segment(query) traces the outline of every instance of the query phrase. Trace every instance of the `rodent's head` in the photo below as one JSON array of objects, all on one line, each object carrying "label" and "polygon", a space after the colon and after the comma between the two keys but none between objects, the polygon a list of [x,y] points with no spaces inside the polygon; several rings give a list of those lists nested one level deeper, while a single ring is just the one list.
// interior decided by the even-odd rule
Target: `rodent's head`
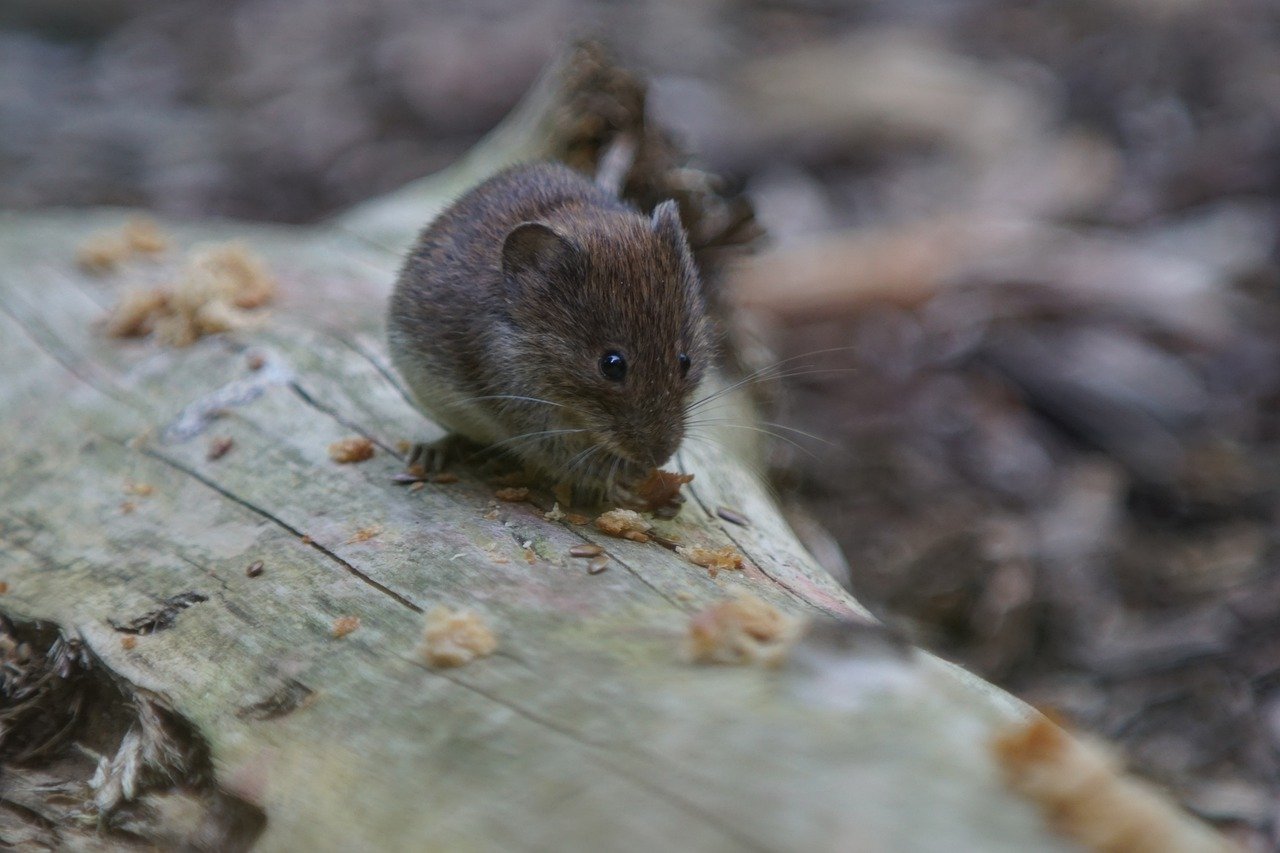
[{"label": "rodent's head", "polygon": [[553,221],[523,222],[506,235],[501,253],[507,313],[515,332],[509,350],[527,394],[559,404],[554,418],[569,428],[586,428],[592,442],[639,466],[660,466],[675,452],[685,432],[686,409],[712,355],[710,331],[696,271],[674,201],[660,204],[649,219],[635,213],[593,211],[576,216],[559,215]]}]

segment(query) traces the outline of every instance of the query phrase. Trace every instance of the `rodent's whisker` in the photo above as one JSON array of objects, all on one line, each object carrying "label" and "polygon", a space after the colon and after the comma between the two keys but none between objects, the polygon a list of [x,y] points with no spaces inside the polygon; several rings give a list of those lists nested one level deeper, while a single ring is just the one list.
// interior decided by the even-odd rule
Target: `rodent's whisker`
[{"label": "rodent's whisker", "polygon": [[734,422],[726,420],[722,425],[728,427],[748,430],[771,436],[792,446],[814,459],[819,458],[811,451],[792,439],[780,433],[769,430],[758,426]]},{"label": "rodent's whisker", "polygon": [[567,408],[564,404],[533,397],[517,395],[503,394],[495,394],[491,395],[486,395],[470,397],[458,402],[473,402],[487,400],[508,400],[532,402],[562,408]]},{"label": "rodent's whisker", "polygon": [[[744,467],[754,476],[757,481],[774,500],[779,500],[779,496],[770,479],[760,467],[745,457],[739,457],[734,461]],[[709,435],[688,433],[685,437],[687,441],[701,442],[723,450],[729,450],[728,446],[718,438]]]},{"label": "rodent's whisker", "polygon": [[585,428],[575,428],[571,429],[557,429],[534,431],[509,437],[500,441],[494,442],[487,446],[493,448],[497,448],[522,439],[531,440],[556,435],[562,435],[585,432],[590,432]]},{"label": "rodent's whisker", "polygon": [[715,400],[734,390],[751,383],[783,379],[787,379],[818,374],[855,372],[858,368],[803,368],[794,370],[769,373],[768,371],[776,371],[783,362],[759,370],[728,386],[719,389],[691,403],[686,409],[686,413],[691,412],[702,406]]},{"label": "rodent's whisker", "polygon": [[[773,422],[761,421],[761,425],[788,432],[814,440],[838,450],[840,446],[834,442],[812,433],[785,425]],[[703,418],[687,422],[689,426],[697,426],[713,424],[719,424],[727,426],[752,426],[743,422],[728,418]]]},{"label": "rodent's whisker", "polygon": [[568,462],[561,466],[561,480],[569,479],[580,466],[584,466],[593,454],[604,447],[599,444],[593,444],[575,454]]}]

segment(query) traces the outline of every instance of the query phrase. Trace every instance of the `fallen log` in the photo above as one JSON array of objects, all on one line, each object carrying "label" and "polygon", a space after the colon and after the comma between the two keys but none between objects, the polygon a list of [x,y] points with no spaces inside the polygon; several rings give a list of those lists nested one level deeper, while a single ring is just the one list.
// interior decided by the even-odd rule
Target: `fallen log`
[{"label": "fallen log", "polygon": [[[754,469],[755,446],[727,428],[714,443],[688,442],[671,466],[696,475],[680,515],[657,524],[661,539],[740,553],[742,568],[711,572],[656,541],[629,542],[555,514],[549,500],[501,503],[479,471],[460,468],[458,482],[397,485],[406,442],[440,434],[412,406],[385,357],[382,312],[403,245],[428,216],[473,179],[514,160],[567,155],[617,124],[617,92],[583,89],[604,67],[592,52],[552,72],[515,116],[457,169],[317,227],[162,222],[170,250],[95,276],[77,266],[76,251],[91,235],[123,227],[127,211],[6,214],[0,222],[0,576],[0,756],[0,835],[6,842],[89,849],[578,849],[1065,850],[1031,803],[1005,788],[992,743],[1030,713],[1010,696],[899,641],[823,571],[790,530]],[[193,246],[238,239],[271,270],[279,290],[268,314],[184,347],[107,336],[102,320],[127,287],[172,282]],[[686,650],[692,622],[742,592],[811,630],[780,667],[695,665]],[[459,668],[433,668],[419,653],[425,614],[438,607],[475,611],[497,636],[497,651]],[[353,437],[373,455],[339,465],[328,448]],[[705,204],[721,218],[703,233],[723,236],[742,224],[728,207]],[[750,422],[750,406],[742,393],[726,395],[723,416]],[[609,559],[594,575],[571,551],[590,544]]]}]

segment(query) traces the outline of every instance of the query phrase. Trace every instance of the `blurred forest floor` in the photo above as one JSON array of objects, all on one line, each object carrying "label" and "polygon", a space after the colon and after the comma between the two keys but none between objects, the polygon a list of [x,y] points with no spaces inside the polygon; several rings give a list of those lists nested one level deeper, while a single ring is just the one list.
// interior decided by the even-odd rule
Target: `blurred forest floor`
[{"label": "blurred forest floor", "polygon": [[724,285],[731,300],[754,310],[762,334],[798,374],[768,388],[778,422],[830,440],[777,444],[779,485],[839,540],[858,597],[944,655],[1122,745],[1135,767],[1258,850],[1280,846],[1280,274],[1280,6],[1263,0],[860,2],[731,0],[632,3],[378,0],[354,5],[317,0],[11,0],[0,13],[0,208],[121,203],[182,215],[313,221],[449,163],[508,111],[568,34],[601,33],[627,63],[652,75],[651,106],[708,168],[744,183],[772,240],[755,265]]}]

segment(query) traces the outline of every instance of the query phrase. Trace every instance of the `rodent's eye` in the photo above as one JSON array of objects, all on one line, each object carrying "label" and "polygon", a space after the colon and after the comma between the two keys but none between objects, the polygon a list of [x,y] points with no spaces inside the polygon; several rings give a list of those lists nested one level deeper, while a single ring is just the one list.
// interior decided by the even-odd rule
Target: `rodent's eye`
[{"label": "rodent's eye", "polygon": [[682,353],[678,355],[678,360],[681,370],[682,376],[686,376],[688,373],[691,366],[691,358],[686,354]]},{"label": "rodent's eye", "polygon": [[610,381],[621,382],[625,378],[627,367],[625,358],[619,353],[615,351],[609,351],[602,356],[599,362],[600,369],[603,376]]}]

